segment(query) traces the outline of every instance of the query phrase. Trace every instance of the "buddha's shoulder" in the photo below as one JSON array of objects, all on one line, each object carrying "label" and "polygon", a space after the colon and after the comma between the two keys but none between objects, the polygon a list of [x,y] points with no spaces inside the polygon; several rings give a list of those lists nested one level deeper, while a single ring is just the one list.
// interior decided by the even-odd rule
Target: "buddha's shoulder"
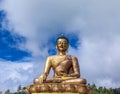
[{"label": "buddha's shoulder", "polygon": [[57,57],[57,55],[54,55],[46,57],[49,59],[53,59]]},{"label": "buddha's shoulder", "polygon": [[72,55],[68,55],[66,56],[70,57],[74,59],[77,59],[77,57]]}]

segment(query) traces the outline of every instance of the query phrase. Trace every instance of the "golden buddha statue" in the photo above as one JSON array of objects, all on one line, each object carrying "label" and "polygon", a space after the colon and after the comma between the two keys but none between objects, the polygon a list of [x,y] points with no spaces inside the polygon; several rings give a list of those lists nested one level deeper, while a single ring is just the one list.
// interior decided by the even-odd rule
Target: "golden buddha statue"
[{"label": "golden buddha statue", "polygon": [[[34,84],[28,86],[25,91],[26,94],[44,94],[42,93],[51,94],[58,94],[56,93],[60,92],[60,94],[92,94],[92,89],[86,85],[86,80],[82,78],[80,78],[80,72],[79,65],[78,61],[76,57],[71,55],[67,55],[66,52],[67,51],[69,47],[69,43],[68,39],[64,36],[60,36],[62,37],[58,37],[56,41],[56,47],[58,51],[58,54],[56,55],[51,56],[47,57],[45,66],[44,71],[38,78],[34,79]],[[51,78],[48,77],[49,72],[51,68],[54,70],[54,76]]]},{"label": "golden buddha statue", "polygon": [[[67,55],[66,52],[67,51],[69,47],[69,43],[68,39],[64,36],[60,36],[62,37],[58,37],[56,41],[56,47],[58,51],[58,54],[56,55],[47,57],[46,64],[45,63],[44,73],[40,75],[40,77],[34,80],[34,83],[50,83],[54,82],[65,83],[75,83],[86,84],[86,80],[82,78],[78,78],[80,77],[80,73],[79,64],[77,58],[71,55]],[[54,72],[54,74],[53,78],[47,78],[48,75],[51,68],[53,68]]]}]

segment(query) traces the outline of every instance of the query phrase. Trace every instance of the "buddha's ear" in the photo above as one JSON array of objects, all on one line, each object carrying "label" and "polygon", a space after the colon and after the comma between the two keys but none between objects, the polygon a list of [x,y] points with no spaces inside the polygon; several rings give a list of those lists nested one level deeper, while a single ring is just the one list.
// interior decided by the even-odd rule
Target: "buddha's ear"
[{"label": "buddha's ear", "polygon": [[56,44],[56,50],[58,48]]},{"label": "buddha's ear", "polygon": [[69,49],[69,45],[68,43],[68,47]]},{"label": "buddha's ear", "polygon": [[69,47],[69,43],[67,46],[67,50]]}]

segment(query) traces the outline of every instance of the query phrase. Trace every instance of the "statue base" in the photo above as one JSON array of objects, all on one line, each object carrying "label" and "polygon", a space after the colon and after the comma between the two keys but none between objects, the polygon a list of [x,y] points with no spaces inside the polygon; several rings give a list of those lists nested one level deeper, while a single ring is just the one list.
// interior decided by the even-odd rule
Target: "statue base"
[{"label": "statue base", "polygon": [[[72,93],[68,92],[64,93],[58,93],[57,91],[57,94],[80,94],[78,93]],[[56,94],[56,92],[54,93],[31,93],[34,94]]]},{"label": "statue base", "polygon": [[58,83],[44,83],[40,84],[33,84],[28,86],[25,91],[26,94],[92,94],[92,88],[88,86],[87,86],[84,84],[80,84],[68,83],[70,84],[66,83],[68,84]]}]

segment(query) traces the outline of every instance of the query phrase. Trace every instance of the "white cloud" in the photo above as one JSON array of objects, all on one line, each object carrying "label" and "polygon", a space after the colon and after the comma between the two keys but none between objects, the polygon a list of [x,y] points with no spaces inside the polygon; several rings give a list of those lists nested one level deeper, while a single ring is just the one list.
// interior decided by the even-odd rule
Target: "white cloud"
[{"label": "white cloud", "polygon": [[[109,1],[109,3],[100,1],[96,1],[92,2],[92,0],[89,2],[91,3],[85,3],[87,4],[87,8],[86,6],[82,6],[84,11],[81,15],[76,17],[77,18],[73,20],[68,28],[70,30],[81,31],[80,35],[79,35],[82,42],[81,46],[79,48],[79,52],[78,50],[79,56],[78,54],[81,67],[82,76],[88,79],[88,82],[95,83],[98,85],[106,85],[103,81],[103,84],[102,82],[104,78],[108,77],[113,80],[112,81],[112,82],[108,80],[111,83],[109,87],[119,87],[120,79],[119,81],[120,76],[118,74],[119,69],[120,65],[120,58],[119,60],[120,52],[120,47],[119,43],[120,39],[120,27],[118,26],[120,23],[120,13],[118,12],[119,6],[118,4],[120,3],[119,1]],[[100,79],[99,82],[100,80],[102,84],[99,84],[96,80]],[[95,3],[94,5],[92,4]]]},{"label": "white cloud", "polygon": [[[61,31],[65,31],[68,33],[72,32],[78,34],[81,44],[78,48],[80,48],[78,50],[70,47],[70,49],[69,53],[70,53],[77,56],[79,60],[81,68],[81,72],[82,76],[88,79],[88,82],[95,83],[99,85],[104,85],[108,81],[109,85],[113,86],[114,87],[119,87],[119,84],[115,84],[117,83],[115,82],[120,83],[119,77],[120,58],[119,60],[120,52],[120,42],[119,44],[120,38],[120,26],[119,28],[120,20],[120,11],[119,13],[120,5],[120,1],[118,0],[113,1],[111,0],[102,0],[98,1],[92,0],[87,1],[83,0],[77,0],[75,1],[71,0],[59,1],[51,0],[53,1],[33,0],[29,0],[31,1],[25,0],[17,0],[19,1],[13,0],[4,0],[3,3],[2,7],[7,13],[7,17],[9,20],[13,28],[15,29],[14,32],[19,34],[23,36],[27,39],[27,43],[25,44],[21,44],[20,48],[22,49],[26,49],[32,52],[32,56],[37,57],[37,59],[43,55],[45,58],[48,54],[47,50],[49,49],[49,45],[43,47],[44,44],[45,46],[50,38],[55,36],[61,32]],[[21,74],[18,73],[14,73],[20,77]],[[106,80],[106,77],[111,78]],[[99,79],[99,84],[98,82]]]},{"label": "white cloud", "polygon": [[99,79],[97,80],[98,86],[104,86],[108,88],[115,88],[119,86],[120,86],[120,83],[118,82],[115,83],[111,78],[105,78],[103,79]]},{"label": "white cloud", "polygon": [[[85,73],[87,77],[91,77],[91,80],[95,78],[94,77],[97,79],[102,78],[100,77],[104,78],[104,76],[108,76],[114,79],[115,80],[119,81],[119,77],[117,73],[118,73],[120,64],[119,61],[120,61],[119,57],[120,53],[119,54],[120,50],[118,48],[120,45],[118,44],[119,42],[115,40],[112,42],[107,42],[100,40],[97,41],[99,42],[95,42],[96,40],[95,41],[85,40],[80,48],[80,60],[83,65],[82,65],[84,69],[83,68],[84,72],[86,70],[86,73]],[[88,75],[87,71],[89,71],[89,73]]]},{"label": "white cloud", "polygon": [[[40,50],[40,48],[41,44],[46,43],[50,37],[55,36],[55,35],[60,33],[61,32],[60,29],[63,30],[66,25],[68,24],[71,19],[73,19],[76,14],[78,10],[79,5],[78,3],[76,7],[76,3],[75,3],[72,1],[69,2],[70,4],[66,6],[67,1],[60,2],[53,0],[55,1],[46,1],[48,2],[41,0],[42,1],[32,0],[31,1],[27,0],[27,1],[20,0],[16,2],[15,0],[10,0],[12,1],[7,0],[3,2],[3,9],[7,12],[7,16],[10,21],[11,25],[13,25],[14,30],[15,28],[15,33],[17,33],[27,38],[27,42],[25,46],[24,47],[26,48],[20,48],[22,49],[26,49],[30,50],[33,54],[33,56],[39,55],[43,54],[41,52],[45,49]],[[75,6],[74,7],[74,8],[71,7]],[[73,3],[74,5],[72,5]],[[29,5],[28,3],[29,2]]]},{"label": "white cloud", "polygon": [[8,89],[10,89],[12,92],[17,90],[17,88],[19,85],[26,86],[31,83],[33,83],[33,79],[39,76],[43,71],[42,72],[43,68],[44,63],[43,65],[43,63],[29,62],[14,62],[2,60],[0,60],[0,69],[1,67],[0,76],[0,82],[1,86],[0,87],[0,91],[4,91]]}]

